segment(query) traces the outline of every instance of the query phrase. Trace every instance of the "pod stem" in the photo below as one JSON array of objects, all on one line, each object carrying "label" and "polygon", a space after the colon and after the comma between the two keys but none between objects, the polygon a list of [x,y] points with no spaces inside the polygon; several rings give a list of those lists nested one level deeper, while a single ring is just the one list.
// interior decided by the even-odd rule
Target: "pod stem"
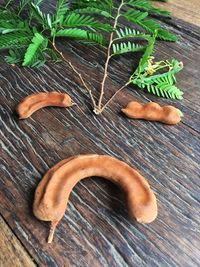
[{"label": "pod stem", "polygon": [[58,221],[51,221],[50,229],[48,238],[47,242],[50,243],[53,241],[54,234],[56,227],[58,223]]}]

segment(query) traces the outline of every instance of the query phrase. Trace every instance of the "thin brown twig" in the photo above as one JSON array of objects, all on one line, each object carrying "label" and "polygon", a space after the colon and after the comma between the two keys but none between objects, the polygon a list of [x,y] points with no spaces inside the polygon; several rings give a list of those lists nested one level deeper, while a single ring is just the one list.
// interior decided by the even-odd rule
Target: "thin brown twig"
[{"label": "thin brown twig", "polygon": [[129,81],[125,84],[115,92],[112,96],[107,102],[101,109],[100,113],[103,112],[103,111],[110,103],[115,97],[118,93],[122,91],[124,88],[130,84],[130,81]]},{"label": "thin brown twig", "polygon": [[101,109],[102,101],[104,93],[105,82],[108,75],[108,70],[109,62],[111,58],[111,48],[112,46],[114,33],[116,29],[119,17],[120,17],[120,11],[123,5],[124,5],[124,1],[122,0],[117,12],[117,15],[114,22],[113,29],[113,30],[110,36],[109,43],[107,51],[107,56],[104,69],[104,74],[103,79],[101,85],[101,90],[99,99],[98,104],[98,110],[97,108],[98,113],[96,114],[100,114],[101,113]]},{"label": "thin brown twig", "polygon": [[82,83],[84,87],[87,91],[90,97],[93,107],[94,111],[95,110],[97,106],[96,103],[95,99],[94,99],[92,91],[88,86],[84,80],[82,76],[73,65],[71,62],[72,61],[68,61],[63,54],[56,46],[54,42],[53,43],[51,42],[52,45],[54,49],[62,58],[72,69],[78,76]]}]

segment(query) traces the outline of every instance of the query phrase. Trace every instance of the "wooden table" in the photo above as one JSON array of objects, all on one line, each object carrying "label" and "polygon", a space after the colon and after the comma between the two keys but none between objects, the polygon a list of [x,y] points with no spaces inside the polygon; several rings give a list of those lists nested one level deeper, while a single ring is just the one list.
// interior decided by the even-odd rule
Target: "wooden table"
[{"label": "wooden table", "polygon": [[[162,3],[166,7],[175,5],[174,15],[184,20],[174,18],[160,22],[179,36],[178,43],[158,42],[155,54],[157,58],[175,58],[184,62],[185,68],[177,77],[178,85],[184,92],[184,101],[174,101],[158,98],[131,87],[119,94],[102,116],[95,116],[91,113],[89,101],[79,81],[65,63],[56,65],[50,64],[40,69],[19,68],[0,63],[0,71],[1,105],[0,110],[1,122],[1,168],[0,191],[0,267],[21,266],[48,266],[55,267],[82,266],[108,267],[141,266],[179,266],[183,267],[200,266],[200,121],[200,80],[199,75],[200,67],[200,8],[198,0],[184,1],[175,0],[170,3]],[[84,153],[108,154],[123,160],[135,167],[146,177],[157,196],[159,212],[158,217],[151,225],[141,225],[134,222],[128,217],[121,191],[111,183],[99,178],[85,180],[79,183],[72,192],[66,213],[58,227],[52,245],[46,244],[46,238],[49,227],[48,223],[39,221],[32,215],[32,206],[34,190],[44,173],[57,162],[69,156]],[[120,108],[132,99],[136,99],[142,102],[149,100],[157,101],[161,104],[173,104],[185,113],[182,122],[175,126],[168,126],[152,122],[127,120],[120,112]],[[52,90],[68,92],[79,106],[68,109],[47,108],[39,111],[27,120],[19,121],[14,112],[16,104],[25,96],[35,92]],[[105,53],[98,48],[84,47],[76,43],[69,43],[63,50],[94,88],[98,89],[105,57]],[[113,60],[106,98],[118,88],[126,78],[132,63],[122,56],[118,59]],[[198,24],[196,26],[183,20]]]}]

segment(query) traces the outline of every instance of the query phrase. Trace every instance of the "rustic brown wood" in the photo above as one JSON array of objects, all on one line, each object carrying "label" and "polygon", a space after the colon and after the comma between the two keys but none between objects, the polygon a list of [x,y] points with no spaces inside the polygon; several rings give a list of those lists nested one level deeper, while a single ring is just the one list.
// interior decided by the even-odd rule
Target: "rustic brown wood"
[{"label": "rustic brown wood", "polygon": [[13,266],[18,267],[32,267],[36,266],[33,262],[28,254],[25,250],[24,248],[17,239],[1,216],[0,217],[0,230],[1,228],[0,235],[0,266],[3,267],[9,267]]},{"label": "rustic brown wood", "polygon": [[[0,63],[0,86],[1,90],[0,123],[1,150],[0,213],[28,252],[39,266],[82,266],[107,266],[111,267],[138,266],[179,266],[183,267],[200,266],[200,235],[199,231],[200,217],[200,185],[199,181],[200,167],[200,125],[199,121],[200,109],[199,71],[200,57],[200,49],[199,45],[200,33],[199,28],[175,19],[162,23],[179,36],[179,41],[175,43],[158,42],[155,53],[156,59],[174,57],[184,62],[185,68],[177,77],[178,85],[185,92],[183,101],[174,101],[158,98],[131,86],[119,94],[101,116],[92,115],[88,98],[78,79],[64,62],[57,65],[50,64],[40,69],[33,69],[8,66],[4,62]],[[147,178],[158,198],[159,214],[154,223],[147,225],[140,225],[130,220],[124,204],[122,192],[112,184],[99,178],[89,179],[79,183],[72,192],[66,213],[56,232],[54,242],[50,245],[45,242],[49,227],[48,223],[38,221],[32,214],[32,206],[34,190],[45,172],[57,162],[69,156],[84,153],[95,153],[112,155],[134,166]],[[165,104],[173,104],[185,114],[182,122],[176,126],[169,126],[151,122],[127,119],[119,110],[133,99],[143,102],[150,100]],[[90,82],[98,95],[106,52],[97,47],[86,47],[74,42],[59,45],[65,54]],[[79,107],[75,106],[69,109],[47,108],[40,110],[27,120],[19,121],[14,111],[15,107],[24,96],[35,92],[53,90],[69,93]],[[138,62],[138,57],[122,56],[114,59],[109,70],[110,78],[107,83],[106,98],[122,85],[128,76],[133,65]]]},{"label": "rustic brown wood", "polygon": [[165,3],[158,2],[156,1],[154,5],[156,7],[162,7],[162,8],[171,12],[172,12],[172,15],[187,22],[200,26],[200,4],[199,0],[189,0],[191,1],[185,0],[170,0],[172,1],[164,2]]}]

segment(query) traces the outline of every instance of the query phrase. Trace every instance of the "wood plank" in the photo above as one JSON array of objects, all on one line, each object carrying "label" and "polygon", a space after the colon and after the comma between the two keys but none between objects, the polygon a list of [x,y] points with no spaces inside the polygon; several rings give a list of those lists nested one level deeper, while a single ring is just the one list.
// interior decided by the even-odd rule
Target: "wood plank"
[{"label": "wood plank", "polygon": [[169,11],[172,12],[172,15],[177,18],[181,19],[187,22],[191,23],[195,25],[200,26],[200,5],[199,0],[189,0],[191,1],[185,0],[172,0],[170,1],[161,3],[156,1],[154,5],[155,7],[159,7]]},{"label": "wood plank", "polygon": [[12,232],[9,227],[1,216],[0,217],[0,263],[0,267],[12,267],[10,266],[17,267],[34,267],[36,266],[28,254],[22,246],[16,237]]},{"label": "wood plank", "polygon": [[[119,94],[102,115],[97,117],[92,114],[89,100],[78,79],[64,62],[57,65],[50,64],[40,69],[32,69],[9,66],[0,62],[0,120],[1,126],[0,131],[1,149],[0,211],[17,237],[39,266],[63,267],[80,266],[128,267],[141,266],[155,267],[160,266],[200,267],[200,256],[199,252],[200,242],[199,228],[200,222],[199,206],[200,200],[199,195],[200,185],[199,181],[200,165],[200,125],[199,121],[200,109],[199,73],[200,51],[197,28],[182,22],[177,26],[177,20],[173,18],[169,24],[163,24],[179,36],[179,41],[175,43],[158,42],[155,53],[156,59],[174,57],[184,62],[185,68],[177,77],[178,85],[185,92],[183,101],[175,101],[158,98],[131,86]],[[60,223],[56,232],[54,242],[50,245],[45,242],[49,227],[48,223],[39,221],[32,215],[32,206],[34,190],[45,172],[58,161],[69,156],[85,153],[109,154],[125,161],[139,170],[147,178],[158,198],[159,212],[158,218],[150,225],[140,225],[130,220],[127,213],[122,192],[112,184],[99,178],[86,180],[78,184],[72,192],[65,216]],[[133,98],[143,102],[151,100],[164,104],[172,104],[181,109],[184,114],[183,121],[176,126],[169,126],[151,122],[129,120],[120,113],[120,108]],[[73,41],[60,45],[65,54],[90,82],[97,97],[106,53],[97,47],[86,47]],[[14,112],[16,104],[25,96],[34,92],[55,90],[68,93],[78,105],[70,109],[48,108],[38,111],[29,119],[20,122]],[[121,56],[113,60],[109,72],[109,78],[107,84],[106,99],[120,87],[138,61],[138,56],[134,54],[132,60],[127,56]],[[183,27],[188,33],[182,31]]]}]

